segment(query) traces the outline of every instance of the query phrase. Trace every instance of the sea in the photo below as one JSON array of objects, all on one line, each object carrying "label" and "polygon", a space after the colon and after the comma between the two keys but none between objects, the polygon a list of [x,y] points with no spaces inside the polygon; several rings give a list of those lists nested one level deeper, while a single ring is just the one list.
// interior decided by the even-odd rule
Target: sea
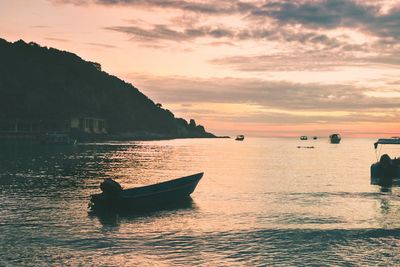
[{"label": "sea", "polygon": [[[297,138],[246,138],[241,142],[230,139],[182,139],[163,141],[111,142],[56,146],[0,144],[0,266],[400,266],[400,191],[398,187],[381,187],[370,183],[370,165],[377,160],[373,145],[375,139],[343,138],[341,144],[330,144],[328,138],[302,141]],[[204,176],[189,200],[177,205],[136,212],[92,212],[88,207],[90,195],[100,192],[99,184],[106,178],[115,179],[125,188],[147,185],[192,174],[204,171]],[[381,153],[399,157],[400,149],[384,147]]]}]

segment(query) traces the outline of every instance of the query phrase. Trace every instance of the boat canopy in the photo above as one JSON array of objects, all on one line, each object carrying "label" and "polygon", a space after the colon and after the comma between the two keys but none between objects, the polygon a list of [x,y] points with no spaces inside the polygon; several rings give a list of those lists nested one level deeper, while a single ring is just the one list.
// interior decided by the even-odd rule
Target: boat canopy
[{"label": "boat canopy", "polygon": [[400,145],[400,138],[396,138],[398,137],[394,138],[388,138],[378,139],[378,141],[374,143],[374,148],[376,149],[379,144],[396,144]]}]

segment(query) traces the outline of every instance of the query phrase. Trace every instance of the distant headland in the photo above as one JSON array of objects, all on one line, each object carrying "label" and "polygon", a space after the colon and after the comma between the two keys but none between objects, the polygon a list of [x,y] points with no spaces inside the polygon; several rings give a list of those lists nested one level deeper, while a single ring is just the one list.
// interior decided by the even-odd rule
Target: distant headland
[{"label": "distant headland", "polygon": [[43,134],[56,133],[68,134],[79,140],[101,139],[126,140],[145,140],[183,138],[213,138],[217,136],[206,131],[202,125],[197,125],[193,118],[189,122],[182,118],[176,118],[172,112],[155,103],[132,85],[103,71],[99,63],[87,61],[72,53],[51,48],[42,47],[35,43],[27,43],[22,40],[12,43],[0,38],[0,138],[37,138]]}]

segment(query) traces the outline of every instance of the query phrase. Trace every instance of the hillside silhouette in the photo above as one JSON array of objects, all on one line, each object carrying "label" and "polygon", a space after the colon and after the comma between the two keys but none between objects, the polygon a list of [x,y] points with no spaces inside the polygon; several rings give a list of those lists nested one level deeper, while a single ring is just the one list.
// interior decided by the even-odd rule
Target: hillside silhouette
[{"label": "hillside silhouette", "polygon": [[115,137],[158,138],[216,137],[213,134],[206,132],[203,126],[199,125],[193,120],[189,122],[181,118],[175,118],[174,114],[168,110],[162,108],[161,104],[156,104],[132,85],[101,70],[100,64],[87,61],[72,53],[51,48],[42,47],[35,43],[27,43],[21,40],[12,43],[0,38],[0,120],[14,119],[31,120],[65,120],[75,117],[95,117],[104,119],[107,123],[107,132]]}]

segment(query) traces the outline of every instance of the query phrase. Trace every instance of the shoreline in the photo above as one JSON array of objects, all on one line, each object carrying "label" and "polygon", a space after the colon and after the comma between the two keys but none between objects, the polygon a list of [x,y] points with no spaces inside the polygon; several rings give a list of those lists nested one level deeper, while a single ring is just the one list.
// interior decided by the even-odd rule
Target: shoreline
[{"label": "shoreline", "polygon": [[[186,136],[170,135],[163,135],[151,134],[149,135],[113,135],[98,137],[95,136],[78,140],[80,139],[74,139],[79,143],[107,142],[124,141],[161,141],[165,140],[186,139],[228,139],[232,137],[228,136],[223,136],[205,135],[201,136],[191,135]],[[0,136],[0,144],[43,144],[43,140],[44,139],[39,138],[36,136]],[[46,144],[48,145],[55,145],[57,144]]]}]

